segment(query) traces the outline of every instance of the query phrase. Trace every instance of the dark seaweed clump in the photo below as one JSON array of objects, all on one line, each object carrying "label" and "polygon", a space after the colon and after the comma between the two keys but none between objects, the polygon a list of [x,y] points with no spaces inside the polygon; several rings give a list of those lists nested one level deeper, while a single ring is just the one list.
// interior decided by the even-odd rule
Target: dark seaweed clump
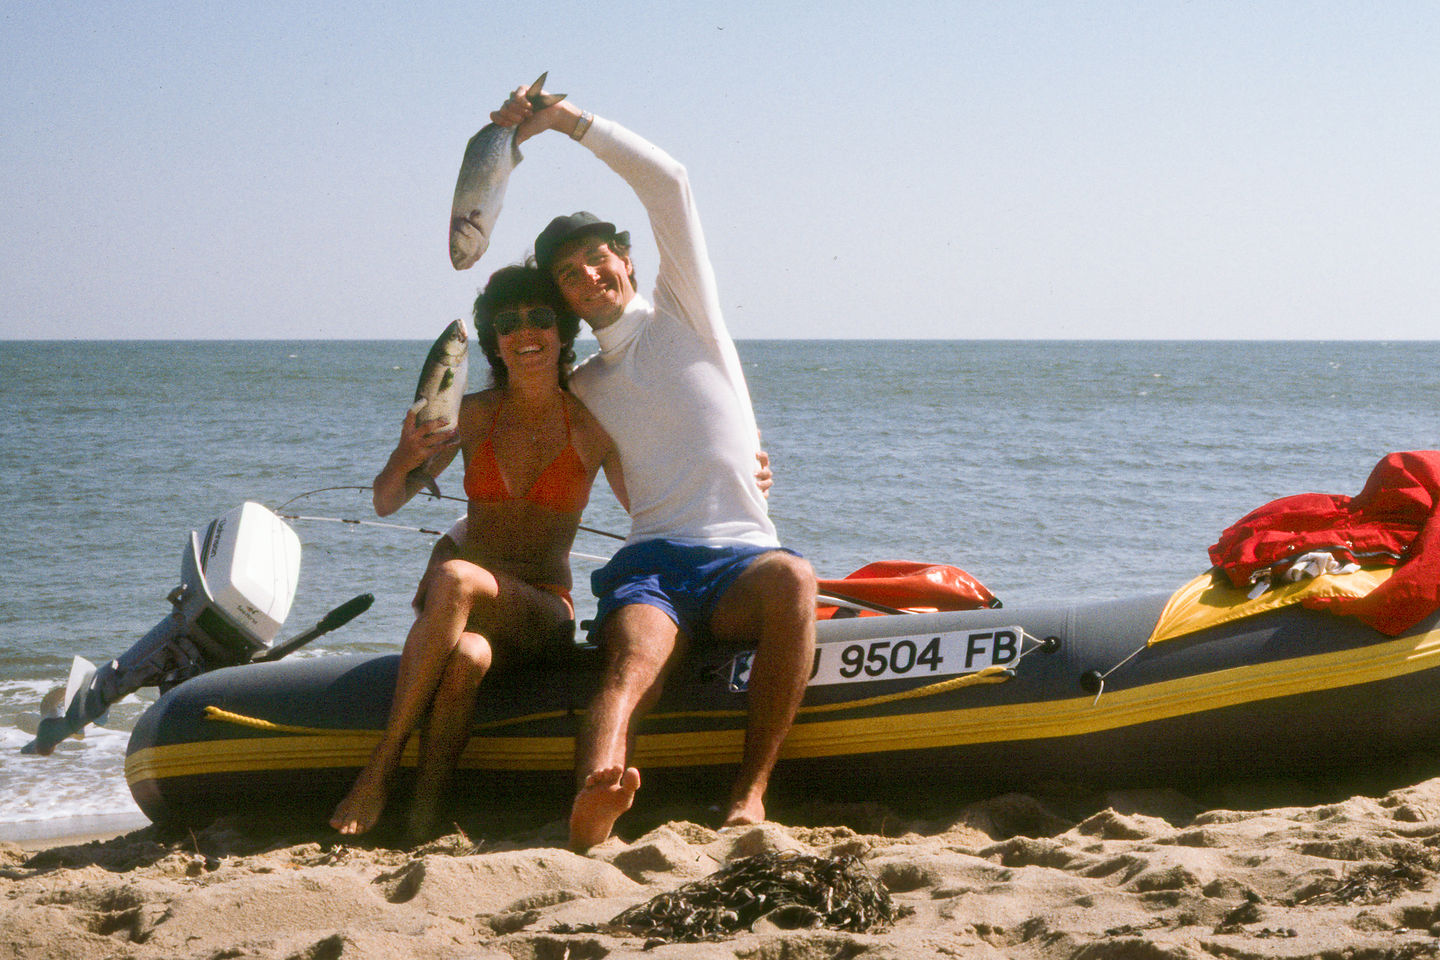
[{"label": "dark seaweed clump", "polygon": [[1304,904],[1349,903],[1372,903],[1385,902],[1405,891],[1420,889],[1426,886],[1440,870],[1440,853],[1427,850],[1399,849],[1391,855],[1390,862],[1365,864],[1350,872],[1344,879],[1333,881],[1331,887],[1300,901]]},{"label": "dark seaweed clump", "polygon": [[826,928],[856,932],[883,930],[892,924],[898,915],[887,891],[854,856],[824,857],[782,852],[739,858],[711,876],[657,896],[614,917],[608,926],[657,941],[688,942],[719,939],[752,929],[763,919],[783,929]]}]

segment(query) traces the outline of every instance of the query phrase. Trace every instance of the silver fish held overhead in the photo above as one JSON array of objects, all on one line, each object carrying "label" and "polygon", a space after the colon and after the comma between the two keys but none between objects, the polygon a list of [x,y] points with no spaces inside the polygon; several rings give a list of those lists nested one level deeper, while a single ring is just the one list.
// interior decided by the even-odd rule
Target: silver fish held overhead
[{"label": "silver fish held overhead", "polygon": [[[417,425],[442,420],[452,429],[458,425],[460,408],[465,391],[468,368],[468,338],[463,320],[458,319],[451,322],[434,342],[426,356],[416,388],[414,402],[410,409],[414,411]],[[427,475],[425,485],[436,497],[440,495],[438,485]]]},{"label": "silver fish held overhead", "polygon": [[[499,216],[510,174],[521,161],[522,156],[515,142],[515,129],[490,123],[483,127],[468,143],[462,161],[453,198],[450,228],[450,257],[455,270],[468,269],[488,250],[494,225]],[[535,109],[542,109],[564,100],[564,94],[547,94],[542,91],[548,72],[539,77],[525,92]]]}]

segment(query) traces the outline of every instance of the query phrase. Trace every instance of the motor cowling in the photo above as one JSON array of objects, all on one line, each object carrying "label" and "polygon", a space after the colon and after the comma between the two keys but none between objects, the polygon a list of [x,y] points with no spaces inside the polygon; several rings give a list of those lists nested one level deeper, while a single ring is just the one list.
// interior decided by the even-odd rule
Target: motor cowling
[{"label": "motor cowling", "polygon": [[35,740],[21,750],[26,753],[48,755],[58,743],[104,716],[112,704],[138,689],[152,685],[167,689],[194,675],[221,667],[247,663],[268,649],[287,617],[298,583],[301,549],[299,538],[289,525],[259,503],[247,502],[209,523],[203,536],[193,530],[182,558],[181,583],[170,593],[171,613],[121,656],[97,668],[83,658],[75,657],[63,701],[42,718]]}]

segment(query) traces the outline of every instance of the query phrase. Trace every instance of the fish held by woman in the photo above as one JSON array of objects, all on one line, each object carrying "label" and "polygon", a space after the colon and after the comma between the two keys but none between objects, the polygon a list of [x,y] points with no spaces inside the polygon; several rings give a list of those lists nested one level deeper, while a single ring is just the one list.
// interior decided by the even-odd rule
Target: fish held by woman
[{"label": "fish held by woman", "polygon": [[[423,364],[410,410],[414,412],[417,425],[441,420],[450,429],[458,424],[461,404],[465,391],[468,369],[468,337],[463,319],[456,319],[447,326],[431,346]],[[427,476],[425,486],[435,497],[440,496],[439,489],[433,478]]]},{"label": "fish held by woman", "polygon": [[[490,123],[483,127],[468,143],[462,161],[453,198],[450,231],[450,257],[455,270],[469,269],[485,253],[501,209],[510,174],[523,158],[515,141],[515,129]],[[542,91],[548,72],[542,74],[527,90],[526,94],[535,109],[542,109],[564,100],[565,94],[547,94]]]}]

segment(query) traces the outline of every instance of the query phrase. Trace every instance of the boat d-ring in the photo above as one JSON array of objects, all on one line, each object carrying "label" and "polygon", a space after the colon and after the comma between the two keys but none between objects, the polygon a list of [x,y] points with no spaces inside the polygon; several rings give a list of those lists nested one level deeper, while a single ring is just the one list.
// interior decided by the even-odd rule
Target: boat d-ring
[{"label": "boat d-ring", "polygon": [[1148,643],[1139,647],[1109,669],[1103,673],[1093,669],[1082,673],[1079,679],[1079,684],[1083,692],[1095,695],[1095,704],[1097,704],[1103,691],[1106,678],[1147,648]]}]

